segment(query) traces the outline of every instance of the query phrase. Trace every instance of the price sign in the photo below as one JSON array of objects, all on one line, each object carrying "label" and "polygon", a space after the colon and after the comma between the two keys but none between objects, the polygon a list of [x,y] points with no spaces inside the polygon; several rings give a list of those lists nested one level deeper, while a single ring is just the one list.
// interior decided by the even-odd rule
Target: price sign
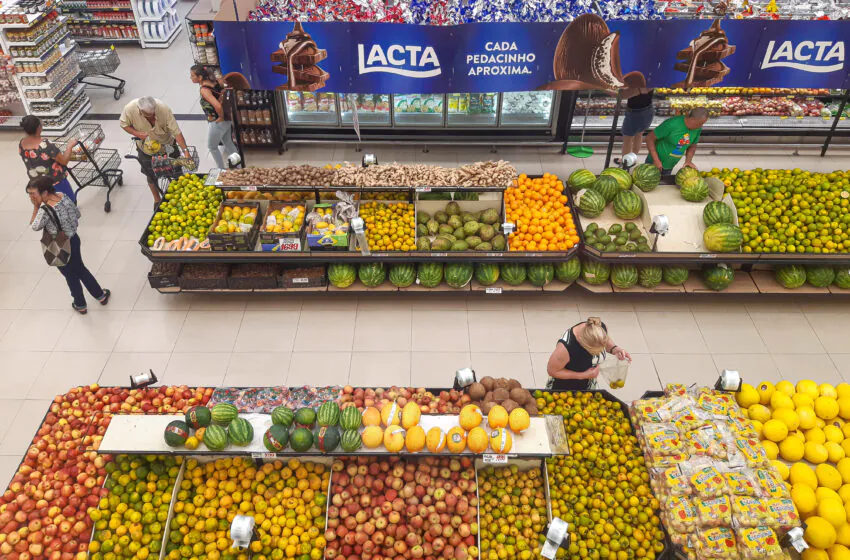
[{"label": "price sign", "polygon": [[430,193],[431,191],[431,187],[416,187],[415,190],[415,192],[420,193]]},{"label": "price sign", "polygon": [[502,288],[500,287],[488,287],[485,289],[485,293],[490,294],[501,294],[502,292]]},{"label": "price sign", "polygon": [[252,459],[274,459],[278,456],[276,453],[264,452],[253,452],[251,455]]},{"label": "price sign", "polygon": [[487,256],[490,257],[501,257],[505,254],[501,253],[491,252],[492,253],[487,253]]},{"label": "price sign", "polygon": [[113,11],[117,12],[121,10],[120,9],[119,7],[113,7]]},{"label": "price sign", "polygon": [[430,254],[434,257],[447,257],[447,253],[432,253]]},{"label": "price sign", "polygon": [[602,120],[606,120],[607,118],[607,116],[602,115],[598,117],[600,118],[598,119]]},{"label": "price sign", "polygon": [[201,41],[197,42],[197,45],[200,46],[205,46],[206,44],[205,42]]},{"label": "price sign", "polygon": [[484,454],[482,458],[485,464],[506,464],[508,457],[506,454]]},{"label": "price sign", "polygon": [[309,282],[309,278],[294,278],[290,281],[294,284],[305,284]]},{"label": "price sign", "polygon": [[[301,244],[300,239],[281,239],[279,242],[279,251],[294,252],[301,250]],[[305,278],[305,283],[308,279]]]},{"label": "price sign", "polygon": [[257,186],[244,186],[240,187],[240,190],[245,191],[257,191]]},{"label": "price sign", "polygon": [[718,255],[714,254],[700,254],[699,258],[704,259],[716,259]]}]

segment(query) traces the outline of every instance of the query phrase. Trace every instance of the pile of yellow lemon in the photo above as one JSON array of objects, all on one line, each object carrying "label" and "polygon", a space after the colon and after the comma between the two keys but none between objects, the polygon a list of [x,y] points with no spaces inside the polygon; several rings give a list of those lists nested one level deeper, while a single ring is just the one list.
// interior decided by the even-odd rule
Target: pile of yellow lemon
[{"label": "pile of yellow lemon", "polygon": [[850,384],[841,383],[836,386],[805,380],[794,385],[786,380],[777,383],[763,382],[756,386],[744,384],[735,398],[757,430],[768,455],[785,481],[790,484],[791,497],[806,525],[805,538],[810,547],[802,556],[803,560],[850,560],[850,446]]},{"label": "pile of yellow lemon", "polygon": [[255,560],[298,558],[323,559],[326,541],[324,537],[325,517],[330,470],[323,464],[292,459],[285,463],[281,461],[268,462],[258,468],[250,459],[235,457],[200,464],[195,458],[187,461],[183,480],[179,489],[166,545],[166,559],[242,560],[248,557],[246,551],[231,550],[230,523],[237,514],[254,516],[259,537],[250,544],[251,557]]},{"label": "pile of yellow lemon", "polygon": [[374,202],[361,203],[360,216],[366,224],[366,236],[370,251],[412,251],[416,249],[414,209],[413,205],[405,202],[390,203]]}]

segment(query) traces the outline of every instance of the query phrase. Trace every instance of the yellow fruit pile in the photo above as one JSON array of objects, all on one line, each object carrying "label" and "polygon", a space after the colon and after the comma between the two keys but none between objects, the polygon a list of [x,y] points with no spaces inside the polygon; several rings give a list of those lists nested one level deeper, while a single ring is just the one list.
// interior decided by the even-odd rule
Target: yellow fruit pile
[{"label": "yellow fruit pile", "polygon": [[89,550],[91,560],[130,558],[141,560],[159,558],[165,524],[182,458],[163,456],[118,456],[115,461],[107,464],[106,469],[109,476],[105,484],[110,493],[100,500],[97,508],[89,508],[88,513],[94,525],[92,541]]},{"label": "yellow fruit pile", "polygon": [[187,239],[193,237],[203,241],[216,217],[223,197],[221,190],[214,186],[205,186],[204,181],[194,175],[184,175],[170,184],[164,198],[165,199],[153,217],[148,229],[147,245],[151,248],[159,237],[163,237],[167,243],[183,237]]},{"label": "yellow fruit pile", "polygon": [[259,536],[249,547],[253,560],[264,560],[284,558],[308,558],[318,560],[324,557],[325,539],[323,535],[330,471],[325,465],[292,459],[287,462],[277,461],[266,463],[258,468],[251,460],[237,457],[202,464],[189,458],[177,497],[166,550],[168,559],[195,558],[214,560],[222,558],[248,558],[246,554],[230,550],[229,526],[236,514],[253,515]]},{"label": "yellow fruit pile", "polygon": [[221,212],[218,223],[214,229],[215,233],[223,234],[224,233],[231,233],[243,231],[242,225],[253,226],[257,215],[258,210],[256,207],[238,206],[224,206]]},{"label": "yellow fruit pile", "polygon": [[287,202],[294,202],[305,201],[314,197],[314,193],[309,191],[267,191],[226,191],[226,198],[229,200],[269,200]]},{"label": "yellow fruit pile", "polygon": [[411,251],[416,249],[415,234],[414,205],[404,202],[392,203],[366,202],[361,204],[360,211],[360,216],[366,224],[366,236],[370,251]]},{"label": "yellow fruit pile", "polygon": [[[296,205],[297,206],[287,205],[277,209],[273,210],[264,221],[263,228],[264,231],[275,233],[295,233],[299,232],[303,223],[305,215],[305,210],[304,206]],[[268,218],[274,218],[272,221]]]},{"label": "yellow fruit pile", "polygon": [[509,246],[511,251],[566,251],[579,243],[579,236],[565,195],[563,182],[558,179],[557,175],[545,173],[542,178],[532,179],[523,174],[518,177],[513,186],[505,191],[506,214],[508,221],[516,224],[516,231],[510,235]]},{"label": "yellow fruit pile", "polygon": [[544,494],[542,473],[537,467],[523,472],[515,465],[505,467],[488,467],[479,471],[479,492],[481,496],[480,540],[482,560],[504,560],[511,559],[526,560],[539,557],[539,538],[547,521],[546,499]]},{"label": "yellow fruit pile", "polygon": [[850,401],[850,384],[844,383],[834,386],[805,380],[793,385],[787,381],[777,383],[763,382],[756,386],[744,384],[736,399],[757,430],[768,455],[782,476],[790,485],[791,497],[806,525],[805,539],[812,548],[803,555],[804,560],[833,560],[850,557],[850,504]]},{"label": "yellow fruit pile", "polygon": [[564,558],[638,558],[655,559],[664,547],[664,534],[657,513],[659,503],[650,490],[649,476],[639,444],[619,404],[605,400],[600,393],[554,393],[535,391],[534,395],[541,414],[558,414],[564,417],[565,430],[570,441],[571,454],[547,459],[552,514],[570,523],[571,542]]}]

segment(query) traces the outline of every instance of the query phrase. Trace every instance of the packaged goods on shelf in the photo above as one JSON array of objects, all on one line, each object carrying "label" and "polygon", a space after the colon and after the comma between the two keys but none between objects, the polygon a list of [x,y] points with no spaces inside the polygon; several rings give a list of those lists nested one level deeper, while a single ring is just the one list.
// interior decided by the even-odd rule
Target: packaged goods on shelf
[{"label": "packaged goods on shelf", "polygon": [[35,25],[25,29],[6,30],[5,34],[7,39],[10,43],[38,43],[59,29],[59,22],[56,21],[59,16],[55,11],[51,11]]},{"label": "packaged goods on shelf", "polygon": [[[354,108],[359,112],[374,113],[388,113],[390,110],[390,105],[389,96],[384,94],[351,94],[339,96],[341,112],[351,112]],[[332,107],[332,99],[329,106]],[[354,101],[351,101],[352,97]]]},{"label": "packaged goods on shelf", "polygon": [[74,37],[87,38],[118,39],[137,39],[139,35],[138,29],[135,24],[102,24],[98,22],[88,22],[84,23],[74,21],[69,26]]}]

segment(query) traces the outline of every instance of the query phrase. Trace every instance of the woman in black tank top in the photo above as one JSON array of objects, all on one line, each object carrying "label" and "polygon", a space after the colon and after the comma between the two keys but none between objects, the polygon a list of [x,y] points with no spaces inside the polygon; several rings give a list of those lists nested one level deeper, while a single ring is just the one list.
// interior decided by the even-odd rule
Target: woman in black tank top
[{"label": "woman in black tank top", "polygon": [[546,389],[559,391],[591,389],[595,387],[595,379],[599,373],[599,366],[605,359],[608,352],[612,353],[622,360],[626,359],[632,361],[629,353],[616,345],[608,334],[606,325],[597,317],[591,318],[568,329],[558,341],[547,365],[548,380]]},{"label": "woman in black tank top", "polygon": [[[643,141],[643,133],[651,126],[654,115],[653,100],[653,89],[648,89],[635,88],[623,90],[622,94],[627,98],[627,108],[624,118],[621,131],[623,136],[621,152],[623,156],[630,153],[639,154]],[[620,163],[620,159],[614,159],[615,163]]]}]

